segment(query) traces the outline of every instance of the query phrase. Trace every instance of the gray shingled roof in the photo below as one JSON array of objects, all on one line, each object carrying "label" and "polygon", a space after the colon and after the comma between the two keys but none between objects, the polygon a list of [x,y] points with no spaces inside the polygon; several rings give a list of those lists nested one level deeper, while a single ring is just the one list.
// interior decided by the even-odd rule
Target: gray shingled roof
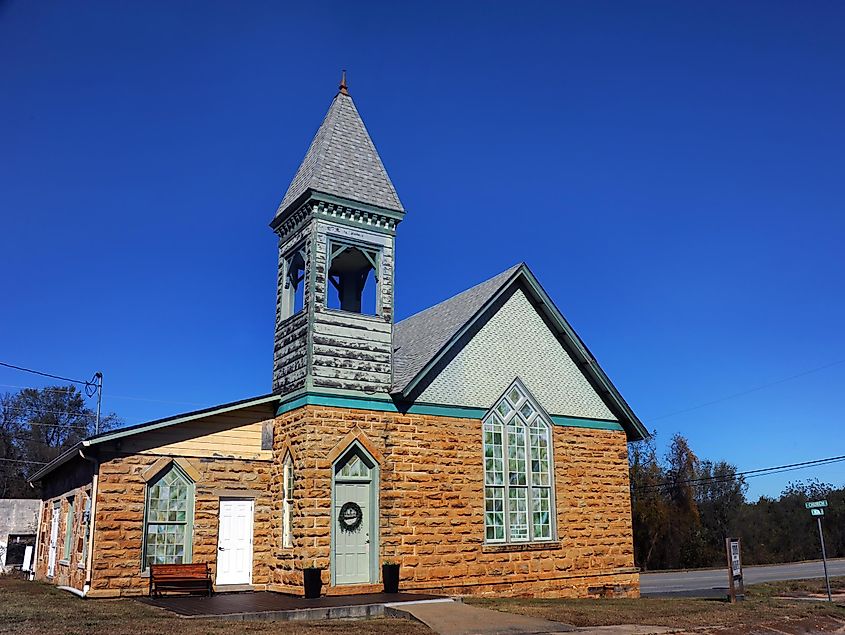
[{"label": "gray shingled roof", "polygon": [[352,99],[348,94],[337,93],[277,211],[277,216],[285,211],[288,206],[308,189],[387,209],[404,212],[402,205]]},{"label": "gray shingled roof", "polygon": [[394,329],[394,381],[392,392],[402,392],[419,373],[450,341],[467,322],[506,284],[521,265],[517,264],[505,271],[455,296],[395,324]]}]

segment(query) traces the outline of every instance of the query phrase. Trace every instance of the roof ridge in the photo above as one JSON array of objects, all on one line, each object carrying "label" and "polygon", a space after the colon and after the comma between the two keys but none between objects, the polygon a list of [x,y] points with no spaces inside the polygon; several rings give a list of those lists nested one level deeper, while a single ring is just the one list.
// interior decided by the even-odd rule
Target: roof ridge
[{"label": "roof ridge", "polygon": [[503,271],[457,293],[439,302],[402,319],[395,324],[400,324],[406,321],[421,315],[429,311],[433,310],[462,296],[475,290],[481,286],[489,283],[497,278],[506,274],[511,274],[526,263],[521,262]]},{"label": "roof ridge", "polygon": [[319,151],[320,147],[326,147],[330,144],[335,132],[335,125],[336,113],[335,104],[342,95],[339,91],[331,101],[326,117],[322,125],[327,125],[327,130],[328,134],[323,136],[318,145],[315,149],[316,153],[313,172],[312,179],[319,181],[324,161],[323,153]]}]

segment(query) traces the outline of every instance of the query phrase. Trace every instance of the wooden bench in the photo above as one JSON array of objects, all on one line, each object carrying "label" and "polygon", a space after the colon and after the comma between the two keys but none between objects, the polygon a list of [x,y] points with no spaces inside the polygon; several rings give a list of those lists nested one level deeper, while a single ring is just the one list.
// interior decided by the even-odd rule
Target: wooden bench
[{"label": "wooden bench", "polygon": [[163,591],[201,591],[209,596],[212,596],[212,581],[210,571],[207,563],[196,563],[194,564],[164,564],[150,565],[149,590],[149,596],[161,596]]}]

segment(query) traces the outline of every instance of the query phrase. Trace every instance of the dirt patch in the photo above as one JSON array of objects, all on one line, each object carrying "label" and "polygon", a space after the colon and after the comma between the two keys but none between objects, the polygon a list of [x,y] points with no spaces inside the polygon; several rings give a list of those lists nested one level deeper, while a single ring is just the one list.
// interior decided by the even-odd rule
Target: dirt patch
[{"label": "dirt patch", "polygon": [[778,599],[769,595],[774,589],[750,589],[746,602],[731,604],[726,601],[713,599],[666,598],[586,600],[556,599],[465,599],[467,603],[493,609],[533,616],[583,627],[631,624],[668,627],[680,633],[693,633],[727,635],[745,635],[753,633],[779,634],[845,632],[845,608],[827,603],[819,603],[800,600]]}]

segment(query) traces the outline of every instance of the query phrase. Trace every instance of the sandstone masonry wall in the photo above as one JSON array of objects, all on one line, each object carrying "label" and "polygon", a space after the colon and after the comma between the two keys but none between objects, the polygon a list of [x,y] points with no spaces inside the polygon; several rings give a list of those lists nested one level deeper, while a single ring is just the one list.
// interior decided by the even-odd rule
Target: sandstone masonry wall
[{"label": "sandstone masonry wall", "polygon": [[[295,474],[293,548],[283,549],[279,540],[272,545],[271,589],[301,593],[303,566],[322,566],[325,585],[330,583],[331,505],[332,464],[328,457],[347,435],[359,435],[382,455],[380,494],[380,561],[391,559],[401,563],[401,589],[484,595],[578,596],[637,596],[640,583],[633,562],[626,437],[623,432],[554,426],[553,433],[558,541],[545,545],[495,546],[484,544],[482,437],[479,420],[306,406],[280,416],[276,420],[274,446],[276,461],[272,485],[273,515],[281,519],[281,475],[278,464],[289,450],[293,455]],[[377,590],[377,585],[329,588],[328,593],[345,593]]]},{"label": "sandstone masonry wall", "polygon": [[[39,522],[39,532],[35,566],[35,578],[59,585],[82,590],[85,580],[85,567],[84,548],[88,525],[84,521],[84,513],[90,497],[90,483],[44,501]],[[56,551],[56,563],[53,577],[48,577],[49,551],[50,533],[54,506],[58,507],[59,518]],[[69,558],[65,559],[65,546],[67,538],[67,512],[72,500],[74,507],[71,520],[72,527]]]},{"label": "sandstone masonry wall", "polygon": [[[152,455],[113,456],[101,463],[96,519],[91,597],[98,597],[147,593],[149,578],[142,572],[142,549],[146,484],[141,474],[162,457]],[[209,562],[213,578],[216,573],[219,501],[221,497],[246,497],[255,499],[253,554],[253,585],[261,587],[269,581],[272,535],[271,502],[269,498],[271,463],[267,461],[255,461],[227,458],[183,458],[201,475],[196,484],[192,562]]]}]

